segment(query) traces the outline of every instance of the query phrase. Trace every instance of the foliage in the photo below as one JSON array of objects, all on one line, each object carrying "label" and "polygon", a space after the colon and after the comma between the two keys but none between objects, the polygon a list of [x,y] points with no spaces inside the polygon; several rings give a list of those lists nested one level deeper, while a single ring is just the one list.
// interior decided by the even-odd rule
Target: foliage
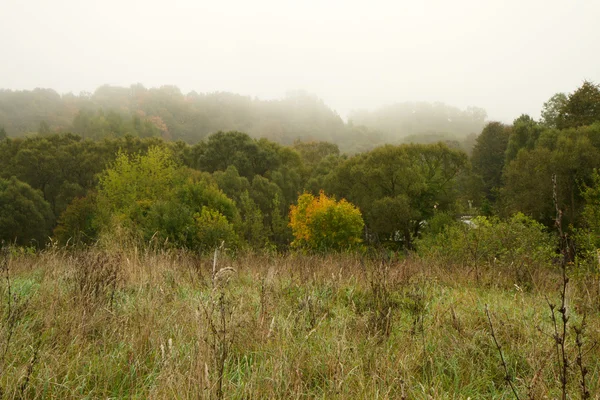
[{"label": "foliage", "polygon": [[84,244],[91,244],[97,239],[98,233],[97,226],[94,222],[97,210],[96,195],[92,193],[85,197],[74,199],[60,216],[56,227],[53,232],[53,236],[59,243],[64,244],[70,243],[75,245]]},{"label": "foliage", "polygon": [[595,169],[592,175],[592,185],[584,187],[583,194],[585,205],[581,217],[582,219],[581,228],[575,230],[574,238],[577,249],[577,254],[578,261],[582,264],[589,264],[593,265],[595,271],[600,265],[600,173]]},{"label": "foliage", "polygon": [[509,215],[520,211],[549,226],[553,226],[555,214],[552,192],[552,175],[556,173],[558,185],[557,191],[560,208],[564,211],[565,224],[578,224],[584,202],[580,188],[584,185],[591,185],[591,177],[594,168],[600,168],[600,124],[559,131],[553,130],[543,131],[534,150],[522,150],[513,161],[506,166],[503,174],[504,186],[500,191],[502,215]]},{"label": "foliage", "polygon": [[408,102],[389,105],[371,112],[362,110],[352,112],[348,118],[356,125],[363,125],[375,131],[380,131],[384,133],[388,142],[394,142],[401,138],[412,135],[435,134],[447,135],[456,139],[463,138],[472,133],[480,132],[483,127],[486,116],[485,110],[473,107],[463,110],[441,103]]},{"label": "foliage", "polygon": [[238,203],[238,207],[241,219],[241,224],[240,235],[252,248],[259,249],[263,247],[268,242],[269,232],[263,221],[263,214],[260,209],[252,199],[247,190],[246,190],[241,193]]},{"label": "foliage", "polygon": [[590,125],[596,122],[600,121],[600,86],[585,80],[582,86],[568,96],[568,98],[561,109],[557,121],[557,127],[561,129]]},{"label": "foliage", "polygon": [[27,184],[13,177],[10,180],[0,179],[0,242],[14,243],[18,245],[29,245],[33,243],[37,246],[41,246],[46,243],[50,235],[54,217],[49,205],[43,198],[40,192],[33,189]]},{"label": "foliage", "polygon": [[428,145],[404,145],[398,146],[386,145],[348,159],[337,168],[334,178],[330,180],[331,191],[348,199],[364,210],[369,234],[379,241],[401,242],[410,249],[412,240],[418,236],[422,221],[426,220],[432,216],[436,210],[449,211],[457,205],[456,178],[468,165],[467,155],[457,150],[452,150],[442,143]]},{"label": "foliage", "polygon": [[[558,201],[566,224],[583,233],[586,228],[582,215],[586,202],[581,188],[593,186],[592,170],[600,167],[600,123],[589,117],[594,109],[597,87],[588,82],[567,97],[557,94],[545,104],[541,123],[524,114],[509,126],[494,122],[487,124],[477,138],[474,134],[484,125],[485,113],[476,109],[463,111],[442,105],[406,104],[361,115],[371,128],[364,127],[358,118],[346,124],[317,99],[305,93],[293,93],[284,100],[267,103],[224,93],[211,95],[183,94],[174,86],[148,90],[140,85],[124,88],[105,86],[90,94],[60,96],[51,91],[0,92],[0,123],[13,138],[0,139],[0,179],[16,178],[40,191],[55,217],[51,225],[59,242],[93,242],[104,232],[109,239],[117,232],[127,233],[139,242],[151,241],[192,248],[200,246],[195,219],[204,206],[225,216],[242,241],[255,248],[267,246],[284,250],[293,238],[286,217],[287,210],[303,191],[317,196],[321,190],[358,205],[366,222],[365,237],[371,244],[410,249],[414,240],[439,212],[452,216],[477,213],[507,217],[520,211],[551,228],[554,223],[551,176],[556,173]],[[406,140],[411,144],[378,146],[381,142]],[[291,146],[287,147],[264,138],[254,138],[258,133]],[[341,153],[350,148],[365,152],[351,155]],[[153,155],[156,148],[165,153],[162,161]],[[560,121],[580,120],[569,128]],[[69,129],[79,134],[54,134]],[[39,133],[23,138],[24,134],[39,129]],[[473,144],[471,163],[466,154]],[[32,117],[42,109],[45,116]],[[470,137],[459,136],[472,129]],[[19,126],[16,120],[28,120]],[[172,139],[183,139],[194,145]]]},{"label": "foliage", "polygon": [[404,136],[414,134],[447,134],[456,139],[481,131],[486,115],[485,111],[476,107],[463,110],[439,103],[410,103],[397,105],[370,113],[363,111],[353,113],[350,119],[355,121],[346,124],[338,114],[315,96],[301,91],[288,93],[283,99],[263,100],[225,92],[205,93],[183,93],[175,86],[146,88],[139,84],[128,87],[103,85],[91,93],[60,95],[52,89],[36,89],[32,91],[0,90],[0,125],[5,127],[10,136],[21,137],[37,130],[43,120],[51,132],[75,132],[86,138],[101,139],[107,135],[117,137],[128,135],[139,137],[161,137],[166,140],[181,140],[194,145],[217,131],[243,131],[254,137],[262,137],[288,146],[298,140],[305,142],[324,141],[336,143],[342,151],[354,153],[368,150],[387,142],[396,142]]},{"label": "foliage", "polygon": [[73,120],[71,131],[82,136],[84,138],[99,140],[108,137],[119,137],[130,136],[143,138],[161,136],[162,130],[166,130],[158,117],[151,119],[142,118],[138,115],[132,116],[128,118],[112,110],[106,113],[102,110],[98,110],[96,113],[86,110],[80,110]]},{"label": "foliage", "polygon": [[532,150],[535,146],[536,142],[544,128],[530,117],[530,116],[523,114],[513,122],[513,128],[508,140],[505,159],[505,164],[507,164],[515,158],[520,150],[525,149]]},{"label": "foliage", "polygon": [[[55,216],[59,216],[73,199],[84,196],[97,185],[97,174],[104,170],[107,165],[113,162],[118,152],[128,154],[147,151],[150,146],[167,146],[156,139],[141,139],[130,137],[108,139],[98,142],[83,139],[79,136],[68,134],[53,134],[46,136],[35,136],[24,139],[19,138],[0,141],[0,177],[7,179],[13,176],[42,192],[45,200],[49,202]],[[171,147],[175,153],[178,149],[174,143]]]},{"label": "foliage", "polygon": [[432,218],[428,220],[424,229],[423,230],[423,235],[428,236],[434,236],[442,233],[450,226],[458,225],[458,222],[454,216],[449,213],[443,212],[436,212]]},{"label": "foliage", "polygon": [[517,270],[548,265],[555,256],[555,250],[556,240],[548,233],[543,225],[521,213],[517,213],[508,219],[502,220],[496,217],[475,217],[471,223],[457,222],[445,226],[440,233],[433,230],[422,237],[417,243],[418,252],[425,258],[436,259],[446,264],[456,264],[471,265],[477,268],[483,265],[511,267]]},{"label": "foliage", "polygon": [[302,194],[298,199],[298,204],[290,207],[290,225],[295,239],[292,245],[298,247],[303,247],[315,250],[343,250],[355,247],[360,243],[364,224],[360,210],[350,203],[343,199],[338,202],[334,199],[326,196],[322,190],[318,198],[308,193]]},{"label": "foliage", "polygon": [[495,199],[494,191],[502,186],[501,178],[505,160],[505,155],[508,145],[510,133],[510,129],[506,126],[498,122],[489,122],[477,138],[473,151],[471,160],[474,172],[481,176],[483,180],[486,197],[491,200]]},{"label": "foliage", "polygon": [[598,248],[600,248],[600,174],[597,169],[595,169],[592,176],[593,181],[592,185],[585,188],[583,195],[586,203],[582,215],[585,225],[595,234],[595,243]]},{"label": "foliage", "polygon": [[229,247],[235,247],[237,243],[237,236],[232,225],[223,214],[218,211],[203,206],[201,212],[194,215],[196,225],[198,240],[202,249],[209,251],[217,247],[224,241]]},{"label": "foliage", "polygon": [[152,240],[162,243],[170,242],[178,246],[207,249],[215,244],[220,236],[228,240],[229,244],[236,245],[237,241],[231,240],[230,225],[236,223],[239,217],[235,204],[220,191],[210,180],[210,176],[193,172],[177,165],[168,149],[151,147],[146,154],[125,155],[120,153],[112,166],[103,172],[99,179],[98,206],[96,222],[101,232],[111,233],[116,224],[126,229],[130,236],[137,240],[141,239],[145,242]]},{"label": "foliage", "polygon": [[263,174],[268,170],[273,168],[278,160],[275,153],[270,148],[265,149],[260,146],[258,142],[245,133],[232,131],[230,132],[219,132],[208,137],[207,141],[200,143],[193,147],[194,158],[193,165],[197,169],[209,172],[220,171],[224,171],[231,166],[235,167],[239,174],[247,179],[251,179],[257,174]]},{"label": "foliage", "polygon": [[293,146],[293,147],[300,155],[305,163],[310,166],[314,166],[318,164],[326,157],[331,155],[335,156],[339,156],[340,152],[339,148],[336,144],[327,142],[318,142],[314,141],[308,142],[304,142],[296,141]]},{"label": "foliage", "polygon": [[269,243],[284,247],[289,244],[290,236],[286,221],[284,217],[288,202],[284,198],[283,191],[278,184],[260,175],[255,175],[251,185],[246,177],[240,177],[235,166],[230,166],[224,171],[216,171],[213,176],[218,185],[226,195],[235,201],[241,220],[240,228],[242,237],[254,248],[259,248]]},{"label": "foliage", "polygon": [[561,111],[565,106],[567,102],[567,95],[563,93],[555,93],[549,100],[543,104],[541,115],[541,123],[545,126],[551,128],[557,128],[560,123],[560,115]]},{"label": "foliage", "polygon": [[145,203],[160,198],[169,198],[175,185],[177,167],[168,151],[157,147],[149,148],[147,155],[140,154],[129,156],[123,153],[119,153],[113,165],[102,173],[99,179],[99,191],[100,201],[108,207],[110,211],[119,214],[130,214],[132,208],[136,208]]}]

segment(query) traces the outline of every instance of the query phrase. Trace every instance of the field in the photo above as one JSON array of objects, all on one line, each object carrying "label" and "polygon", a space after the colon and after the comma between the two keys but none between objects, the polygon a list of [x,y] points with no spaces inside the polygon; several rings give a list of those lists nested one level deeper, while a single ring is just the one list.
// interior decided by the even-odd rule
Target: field
[{"label": "field", "polygon": [[0,294],[0,386],[3,398],[136,398],[140,399],[207,398],[248,399],[256,398],[439,399],[516,399],[512,386],[521,399],[562,398],[561,377],[566,370],[565,394],[570,398],[585,398],[581,380],[585,371],[585,387],[592,399],[600,397],[600,288],[597,274],[570,271],[565,297],[568,320],[565,328],[560,311],[564,281],[558,265],[526,271],[484,264],[476,269],[466,266],[441,265],[434,260],[346,254],[321,256],[253,254],[219,255],[213,275],[213,258],[182,251],[101,250],[92,248],[84,251],[46,250],[36,254],[14,253],[4,258]]}]

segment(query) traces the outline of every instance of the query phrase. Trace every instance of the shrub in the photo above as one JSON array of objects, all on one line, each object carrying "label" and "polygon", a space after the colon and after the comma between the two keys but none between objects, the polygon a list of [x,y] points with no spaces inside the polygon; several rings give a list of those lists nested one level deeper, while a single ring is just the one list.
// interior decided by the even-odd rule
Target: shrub
[{"label": "shrub", "polygon": [[364,224],[360,210],[352,204],[343,199],[338,202],[334,199],[327,197],[322,190],[318,198],[308,193],[302,194],[298,199],[298,204],[290,207],[290,225],[295,239],[292,243],[293,246],[306,248],[314,250],[340,250],[352,248],[360,243]]},{"label": "shrub", "polygon": [[218,211],[211,209],[207,207],[203,207],[200,213],[195,215],[195,219],[197,232],[197,236],[203,250],[208,250],[213,249],[221,244],[224,240],[229,247],[235,246],[237,243],[237,237],[234,231],[233,225],[229,223],[226,217]]},{"label": "shrub", "polygon": [[76,245],[93,243],[98,237],[97,227],[94,223],[94,219],[96,214],[96,195],[92,193],[85,197],[76,198],[68,205],[66,209],[61,215],[58,221],[58,225],[54,230],[54,237],[59,243],[64,244],[71,243]]},{"label": "shrub", "polygon": [[30,185],[13,177],[9,180],[0,179],[0,241],[13,242],[18,245],[26,245],[33,241],[39,246],[46,242],[50,234],[54,218],[49,204],[44,199],[41,192],[33,189]]},{"label": "shrub", "polygon": [[157,147],[151,147],[146,155],[140,154],[130,156],[120,153],[113,165],[101,174],[96,211],[94,222],[98,227],[100,236],[119,241],[129,240],[163,246],[167,245],[204,249],[211,248],[225,240],[230,245],[237,241],[232,227],[239,219],[239,214],[234,202],[230,199],[205,175],[177,165],[169,150]]},{"label": "shrub", "polygon": [[555,255],[556,243],[555,238],[546,231],[543,225],[521,213],[518,213],[506,221],[495,217],[477,217],[472,220],[473,224],[469,225],[465,223],[456,222],[445,226],[441,232],[436,234],[427,234],[417,241],[417,248],[420,255],[426,258],[436,258],[448,264],[464,264],[476,266],[481,264],[510,265],[518,266],[549,263]]},{"label": "shrub", "polygon": [[586,265],[589,267],[597,268],[600,264],[600,175],[596,169],[592,175],[593,183],[591,186],[585,187],[582,194],[585,200],[585,204],[582,216],[582,227],[578,229],[574,229],[573,236],[576,246],[576,260],[579,265]]}]

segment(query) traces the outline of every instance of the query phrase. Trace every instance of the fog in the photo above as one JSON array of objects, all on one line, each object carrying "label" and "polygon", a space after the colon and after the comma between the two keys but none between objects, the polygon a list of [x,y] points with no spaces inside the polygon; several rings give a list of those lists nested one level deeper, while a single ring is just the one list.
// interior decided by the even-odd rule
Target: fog
[{"label": "fog", "polygon": [[600,2],[587,0],[571,1],[538,0],[478,1],[474,0],[436,1],[286,1],[282,0],[226,1],[173,0],[168,2],[160,1],[0,0],[3,18],[0,27],[0,87],[11,89],[53,88],[61,93],[91,91],[104,84],[127,86],[139,82],[146,86],[176,85],[184,91],[210,92],[226,91],[268,99],[283,97],[287,91],[299,89],[314,93],[344,118],[354,109],[369,109],[396,102],[417,101],[442,102],[463,108],[473,105],[487,110],[488,119],[509,122],[524,112],[538,118],[543,103],[554,93],[573,91],[584,79],[600,82],[600,55],[598,51]]}]

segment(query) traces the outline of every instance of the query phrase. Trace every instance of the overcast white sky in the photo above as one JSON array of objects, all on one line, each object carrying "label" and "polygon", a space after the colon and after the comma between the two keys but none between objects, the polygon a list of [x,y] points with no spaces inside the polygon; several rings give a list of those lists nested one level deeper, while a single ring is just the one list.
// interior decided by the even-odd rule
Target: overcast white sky
[{"label": "overcast white sky", "polygon": [[486,108],[489,118],[509,122],[522,113],[529,113],[537,119],[543,102],[556,92],[574,90],[586,79],[600,83],[600,0],[482,0],[370,1],[198,0],[145,1],[119,0],[0,0],[0,87],[12,89],[55,88],[59,93],[90,91],[105,83],[126,86],[139,82],[149,87],[173,84],[188,92],[228,91],[264,98],[280,98],[289,90],[304,89],[317,95],[344,117],[350,109],[368,108],[401,101],[441,101],[460,107],[472,105]]}]

